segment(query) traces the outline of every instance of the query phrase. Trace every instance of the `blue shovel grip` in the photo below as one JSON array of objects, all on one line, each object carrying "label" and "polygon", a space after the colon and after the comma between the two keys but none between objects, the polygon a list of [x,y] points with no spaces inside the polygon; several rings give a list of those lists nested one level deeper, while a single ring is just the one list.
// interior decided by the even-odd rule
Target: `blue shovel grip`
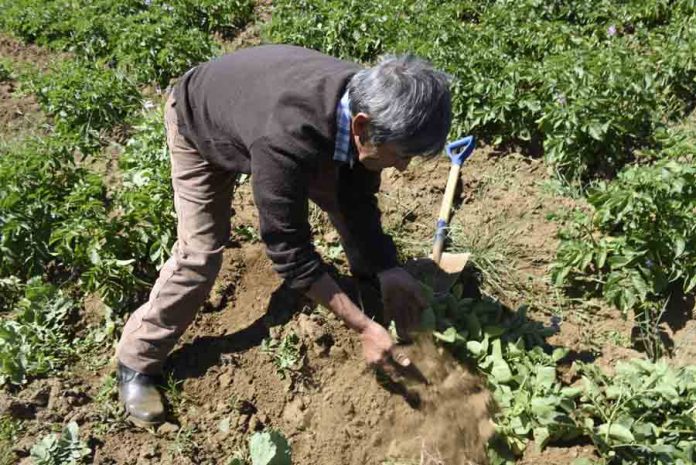
[{"label": "blue shovel grip", "polygon": [[446,152],[452,163],[456,165],[461,166],[466,159],[471,155],[475,146],[475,140],[474,136],[468,136],[446,145]]}]

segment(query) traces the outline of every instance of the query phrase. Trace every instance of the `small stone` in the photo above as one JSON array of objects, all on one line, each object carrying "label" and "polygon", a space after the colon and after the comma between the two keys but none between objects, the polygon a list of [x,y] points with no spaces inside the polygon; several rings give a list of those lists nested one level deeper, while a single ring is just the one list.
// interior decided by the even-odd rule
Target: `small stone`
[{"label": "small stone", "polygon": [[223,433],[225,434],[229,433],[230,429],[230,417],[228,416],[224,418],[218,423],[218,430]]},{"label": "small stone", "polygon": [[231,372],[223,372],[218,378],[219,383],[221,388],[227,387],[231,385],[233,380],[233,376]]},{"label": "small stone", "polygon": [[160,426],[156,431],[160,434],[169,434],[177,432],[179,430],[179,426],[175,424],[167,422],[166,422]]}]

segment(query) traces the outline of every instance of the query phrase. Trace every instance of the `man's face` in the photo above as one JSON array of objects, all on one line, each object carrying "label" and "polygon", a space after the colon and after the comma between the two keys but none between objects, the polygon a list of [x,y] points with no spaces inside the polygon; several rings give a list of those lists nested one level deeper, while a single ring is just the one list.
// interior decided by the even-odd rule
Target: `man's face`
[{"label": "man's face", "polygon": [[364,113],[360,113],[352,118],[352,135],[358,154],[358,160],[362,164],[369,170],[378,171],[386,168],[393,167],[400,171],[404,171],[410,163],[412,157],[407,155],[401,154],[395,145],[391,143],[386,143],[378,145],[372,144],[369,140],[367,134],[368,123],[369,119]]},{"label": "man's face", "polygon": [[394,145],[390,143],[385,143],[377,146],[367,143],[358,148],[358,159],[368,170],[377,171],[386,168],[393,167],[400,171],[405,171],[410,162],[412,157],[400,154]]}]

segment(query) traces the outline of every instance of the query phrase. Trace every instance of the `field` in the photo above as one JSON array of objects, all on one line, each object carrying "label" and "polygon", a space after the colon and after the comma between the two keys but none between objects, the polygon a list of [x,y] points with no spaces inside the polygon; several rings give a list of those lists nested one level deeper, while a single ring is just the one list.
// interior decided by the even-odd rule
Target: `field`
[{"label": "field", "polygon": [[[600,465],[696,464],[696,85],[696,3],[692,0],[601,0],[581,1],[497,0],[426,1],[251,0],[0,0],[0,311],[0,464],[453,465],[477,464]],[[460,282],[444,295],[432,293],[432,276],[419,274],[432,305],[422,315],[422,334],[407,350],[430,383],[426,385],[377,376],[364,365],[358,338],[329,312],[283,286],[265,255],[248,179],[241,179],[234,198],[233,234],[225,250],[223,268],[203,309],[168,359],[163,387],[170,414],[164,425],[147,431],[129,424],[117,399],[114,348],[126,318],[143,300],[175,241],[175,222],[162,111],[168,85],[192,66],[220,54],[263,43],[293,43],[366,64],[386,53],[413,52],[452,75],[454,122],[451,139],[472,133],[480,142],[463,168],[451,222],[448,250],[473,254]],[[446,156],[413,163],[406,172],[384,170],[379,198],[385,229],[394,237],[404,262],[427,255],[449,168]],[[347,293],[357,295],[339,240],[322,211],[311,208],[314,243]],[[366,311],[380,313],[377,294],[363,302]]]}]

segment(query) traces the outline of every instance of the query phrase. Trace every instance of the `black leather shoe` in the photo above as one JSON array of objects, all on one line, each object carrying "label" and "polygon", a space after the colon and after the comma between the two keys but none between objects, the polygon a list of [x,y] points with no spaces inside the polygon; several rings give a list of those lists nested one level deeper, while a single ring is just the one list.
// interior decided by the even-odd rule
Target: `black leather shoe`
[{"label": "black leather shoe", "polygon": [[140,373],[118,363],[117,374],[119,393],[119,399],[123,404],[130,420],[138,426],[148,427],[157,425],[165,421],[165,411],[162,396],[156,386],[156,377]]}]

